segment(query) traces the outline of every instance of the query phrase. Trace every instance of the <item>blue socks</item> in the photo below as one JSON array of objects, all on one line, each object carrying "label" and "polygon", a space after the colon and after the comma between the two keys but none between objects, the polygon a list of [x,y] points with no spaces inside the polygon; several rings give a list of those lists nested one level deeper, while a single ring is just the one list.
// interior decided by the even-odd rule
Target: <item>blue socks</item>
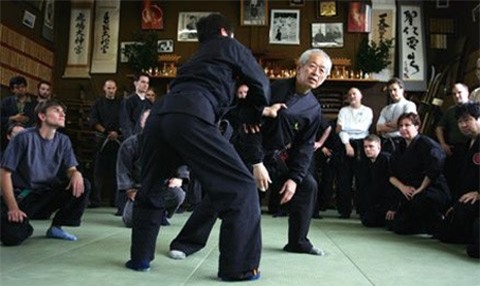
[{"label": "blue socks", "polygon": [[57,226],[51,226],[47,231],[46,236],[49,238],[64,239],[62,240],[76,241],[77,239],[77,237],[67,232],[66,232],[59,227]]}]

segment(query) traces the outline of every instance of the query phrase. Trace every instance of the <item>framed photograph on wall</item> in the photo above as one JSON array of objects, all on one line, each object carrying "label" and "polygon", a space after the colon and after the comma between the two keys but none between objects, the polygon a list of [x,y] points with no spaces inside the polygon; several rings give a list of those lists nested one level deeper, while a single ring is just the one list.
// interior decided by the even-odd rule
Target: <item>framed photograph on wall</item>
[{"label": "framed photograph on wall", "polygon": [[26,10],[25,9],[22,22],[24,25],[32,29],[34,28],[36,19],[36,16],[32,13]]},{"label": "framed photograph on wall", "polygon": [[197,42],[198,40],[196,26],[197,21],[201,18],[215,12],[180,12],[179,14],[177,36],[177,41],[182,42]]},{"label": "framed photograph on wall", "polygon": [[270,26],[269,39],[269,43],[272,44],[296,45],[300,45],[300,35],[299,31],[300,21],[300,10],[282,10],[272,9],[271,12]]},{"label": "framed photograph on wall", "polygon": [[157,47],[157,52],[160,53],[173,53],[174,49],[174,41],[170,39],[166,39],[168,40],[158,40]]},{"label": "framed photograph on wall", "polygon": [[305,0],[289,0],[289,5],[292,6],[304,6],[305,4]]},{"label": "framed photograph on wall", "polygon": [[129,53],[130,47],[132,47],[136,45],[141,45],[144,43],[140,42],[132,41],[128,41],[126,42],[121,42],[120,47],[120,62],[123,63],[127,63],[129,62],[129,58],[127,54]]},{"label": "framed photograph on wall", "polygon": [[344,38],[343,23],[312,23],[312,47],[329,48],[339,48],[344,46]]},{"label": "framed photograph on wall", "polygon": [[337,8],[336,1],[329,1],[321,0],[317,0],[317,17],[332,17],[337,15]]},{"label": "framed photograph on wall", "polygon": [[240,0],[240,25],[245,26],[266,26],[268,23],[268,0]]}]

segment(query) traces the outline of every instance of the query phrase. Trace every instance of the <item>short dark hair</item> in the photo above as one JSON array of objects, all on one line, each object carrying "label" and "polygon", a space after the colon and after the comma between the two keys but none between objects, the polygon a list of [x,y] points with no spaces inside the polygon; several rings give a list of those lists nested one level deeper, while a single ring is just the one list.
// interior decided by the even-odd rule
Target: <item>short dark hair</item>
[{"label": "short dark hair", "polygon": [[34,114],[35,116],[35,121],[38,127],[39,126],[41,125],[41,122],[38,116],[38,115],[42,113],[46,113],[47,109],[51,107],[58,106],[62,107],[65,113],[67,109],[67,108],[65,104],[56,99],[50,99],[43,102],[39,102],[35,108]]},{"label": "short dark hair", "polygon": [[387,87],[393,84],[398,84],[400,88],[405,89],[405,86],[404,81],[397,77],[394,77],[390,79],[387,83]]},{"label": "short dark hair", "polygon": [[417,113],[411,112],[407,112],[409,113],[404,113],[401,115],[400,116],[397,121],[397,126],[401,124],[399,123],[404,119],[409,119],[412,123],[412,124],[416,126],[420,126],[421,125],[421,121],[420,117]]},{"label": "short dark hair", "polygon": [[51,86],[51,83],[43,80],[41,81],[37,84],[37,89],[41,87],[40,86],[43,84],[47,84],[45,85]]},{"label": "short dark hair", "polygon": [[463,104],[456,107],[455,113],[455,117],[457,120],[463,117],[470,116],[475,117],[473,118],[478,119],[480,116],[480,103],[476,102],[470,102]]},{"label": "short dark hair", "polygon": [[234,30],[233,26],[230,20],[221,14],[217,13],[212,13],[205,17],[200,18],[200,19],[196,24],[198,39],[200,43],[210,38],[220,35],[220,30],[223,28],[229,35],[233,34]]},{"label": "short dark hair", "polygon": [[13,76],[9,81],[9,88],[12,89],[15,85],[19,85],[23,84],[23,85],[27,86],[27,81],[25,77],[21,76]]},{"label": "short dark hair", "polygon": [[136,73],[134,76],[134,81],[139,81],[140,79],[140,77],[144,76],[150,79],[150,75],[149,74],[144,72],[139,72],[141,73]]}]

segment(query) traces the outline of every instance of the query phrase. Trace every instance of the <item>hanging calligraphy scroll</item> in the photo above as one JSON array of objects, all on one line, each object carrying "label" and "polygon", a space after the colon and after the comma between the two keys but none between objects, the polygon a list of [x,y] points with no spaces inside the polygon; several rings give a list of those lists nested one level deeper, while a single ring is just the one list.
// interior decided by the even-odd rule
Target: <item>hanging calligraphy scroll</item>
[{"label": "hanging calligraphy scroll", "polygon": [[[389,40],[395,38],[396,24],[396,11],[395,0],[385,0],[381,1],[377,0],[372,2],[372,27],[371,32],[369,35],[369,40],[378,44],[381,41],[385,40]],[[392,63],[379,73],[373,75],[375,79],[383,81],[387,81],[394,76],[395,48],[395,40],[390,50],[390,55],[389,59]]]},{"label": "hanging calligraphy scroll", "polygon": [[52,42],[53,42],[54,36],[54,13],[55,9],[54,6],[55,2],[54,0],[46,0],[45,3],[44,19],[44,23],[42,29],[42,36],[48,40]]},{"label": "hanging calligraphy scroll", "polygon": [[120,0],[112,0],[108,1],[97,1],[95,11],[94,31],[93,52],[92,58],[91,73],[116,73],[117,68],[119,24],[120,6]]},{"label": "hanging calligraphy scroll", "polygon": [[426,91],[426,85],[427,72],[426,61],[426,53],[424,29],[423,15],[421,6],[417,4],[401,4],[399,10],[399,17],[400,21],[399,38],[400,49],[399,56],[399,71],[400,77],[405,81],[406,89],[414,91]]},{"label": "hanging calligraphy scroll", "polygon": [[77,0],[73,0],[71,3],[70,28],[70,34],[68,56],[66,67],[63,77],[66,78],[89,78],[90,50],[91,26],[93,4],[93,0],[85,0],[81,1]]}]

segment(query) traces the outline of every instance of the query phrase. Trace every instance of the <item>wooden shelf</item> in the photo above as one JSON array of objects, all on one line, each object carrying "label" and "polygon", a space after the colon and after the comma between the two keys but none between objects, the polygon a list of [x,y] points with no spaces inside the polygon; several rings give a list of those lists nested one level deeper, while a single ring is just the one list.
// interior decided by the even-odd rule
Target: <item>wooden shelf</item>
[{"label": "wooden shelf", "polygon": [[375,83],[380,82],[379,80],[369,79],[349,79],[351,78],[346,79],[332,78],[327,78],[327,83],[328,81],[335,82],[358,82],[371,83]]}]

